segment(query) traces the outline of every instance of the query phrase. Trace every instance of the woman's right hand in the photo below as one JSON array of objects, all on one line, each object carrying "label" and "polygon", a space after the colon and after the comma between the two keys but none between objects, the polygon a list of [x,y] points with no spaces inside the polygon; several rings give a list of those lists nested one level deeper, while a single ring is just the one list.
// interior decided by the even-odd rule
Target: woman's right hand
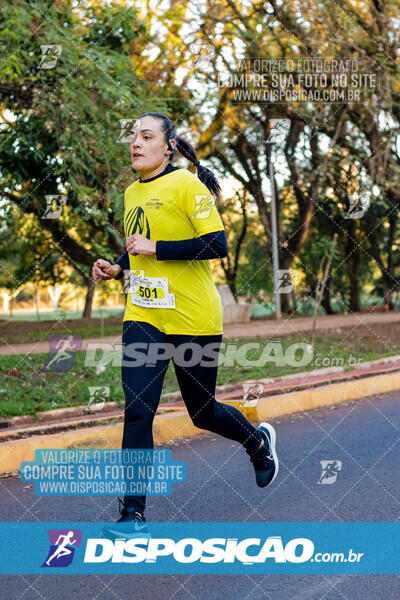
[{"label": "woman's right hand", "polygon": [[94,262],[92,269],[92,276],[95,282],[105,280],[110,280],[113,276],[110,275],[105,271],[112,267],[111,263],[108,261],[103,259],[99,259]]}]

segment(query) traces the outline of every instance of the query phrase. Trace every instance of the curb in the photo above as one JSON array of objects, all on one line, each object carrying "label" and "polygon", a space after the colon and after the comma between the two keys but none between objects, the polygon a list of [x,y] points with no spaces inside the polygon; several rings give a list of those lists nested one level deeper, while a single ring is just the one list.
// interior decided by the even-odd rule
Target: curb
[{"label": "curb", "polygon": [[[354,378],[359,379],[363,377],[379,375],[384,371],[400,371],[400,354],[363,363],[359,368],[348,370],[343,366],[326,367],[282,376],[248,380],[216,386],[216,399],[223,402],[229,402],[243,395],[243,384],[262,384],[268,388],[263,391],[269,395],[276,395],[280,393],[293,393],[305,387],[316,387],[336,383]],[[121,417],[124,405],[111,401],[89,407],[85,405],[80,405],[37,412],[35,416],[29,415],[23,415],[0,419],[0,445],[2,441],[2,432],[6,437],[9,430],[24,430],[29,427],[36,428],[49,426],[54,428],[63,421],[83,418],[104,420]],[[178,406],[184,407],[184,402],[180,390],[161,394],[160,410]],[[327,376],[325,382],[321,377]],[[81,426],[86,426],[84,421]]]},{"label": "curb", "polygon": [[[305,390],[261,398],[255,407],[243,407],[240,400],[228,402],[236,407],[252,422],[258,422],[267,419],[361,398],[375,394],[392,392],[400,389],[400,372],[380,375],[312,388]],[[0,474],[19,471],[21,461],[33,461],[35,449],[65,448],[120,448],[122,437],[122,424],[116,424],[68,431],[63,433],[32,437],[15,441],[6,442],[0,445]],[[155,443],[164,443],[181,438],[190,437],[206,432],[194,426],[186,410],[171,408],[167,413],[155,415],[153,429]]]}]

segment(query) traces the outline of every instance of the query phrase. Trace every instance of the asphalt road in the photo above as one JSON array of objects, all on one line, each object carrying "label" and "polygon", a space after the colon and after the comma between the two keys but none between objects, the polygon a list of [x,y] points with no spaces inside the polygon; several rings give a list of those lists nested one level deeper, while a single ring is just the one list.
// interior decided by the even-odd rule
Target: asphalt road
[{"label": "asphalt road", "polygon": [[[400,391],[382,396],[376,396],[272,420],[277,430],[277,446],[280,462],[280,471],[275,483],[263,490],[255,485],[253,472],[247,456],[239,445],[210,433],[169,445],[174,448],[174,460],[185,460],[187,464],[187,479],[184,484],[175,484],[173,497],[149,497],[146,514],[148,521],[393,521],[400,518]],[[400,598],[400,576],[390,575],[301,575],[224,575],[148,575],[66,576],[52,575],[4,576],[0,578],[1,588],[0,597],[15,600],[95,598],[99,600],[135,599],[246,600],[388,600]],[[114,520],[117,515],[117,503],[114,498],[66,497],[50,498],[34,496],[32,488],[15,478],[0,479],[0,501],[2,521],[95,521]],[[333,485],[317,485],[321,473],[320,460],[342,460],[342,469]]]}]

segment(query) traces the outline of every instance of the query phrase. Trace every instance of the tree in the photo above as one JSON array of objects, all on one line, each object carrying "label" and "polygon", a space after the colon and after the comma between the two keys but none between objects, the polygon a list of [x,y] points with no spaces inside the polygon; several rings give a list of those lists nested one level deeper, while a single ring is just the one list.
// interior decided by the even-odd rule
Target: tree
[{"label": "tree", "polygon": [[[91,266],[98,255],[112,260],[123,251],[123,234],[121,223],[123,212],[123,191],[132,180],[126,143],[118,143],[121,133],[120,119],[133,119],[144,110],[166,107],[151,83],[136,76],[131,54],[139,51],[147,44],[145,23],[141,22],[133,8],[116,4],[110,6],[94,3],[68,0],[62,4],[38,0],[16,4],[3,3],[0,18],[4,51],[1,56],[0,105],[2,143],[0,147],[0,199],[13,203],[25,218],[31,218],[42,236],[51,236],[51,254],[65,257],[81,275],[88,289],[85,314],[89,316],[93,288]],[[48,197],[66,196],[66,201],[59,218],[45,218]],[[40,55],[43,45],[52,46],[47,55]],[[54,63],[50,69],[45,66]]]}]

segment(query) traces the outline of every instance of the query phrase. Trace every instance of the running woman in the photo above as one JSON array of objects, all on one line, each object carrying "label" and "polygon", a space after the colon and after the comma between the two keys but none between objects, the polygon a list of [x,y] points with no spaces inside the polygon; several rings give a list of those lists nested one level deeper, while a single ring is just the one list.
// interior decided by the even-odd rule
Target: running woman
[{"label": "running woman", "polygon": [[[185,140],[176,136],[173,123],[167,116],[157,113],[146,113],[139,117],[133,128],[130,149],[133,170],[141,176],[126,189],[124,222],[126,250],[114,265],[101,258],[92,265],[94,281],[123,278],[124,272],[138,277],[137,284],[130,287],[123,320],[122,346],[123,350],[121,373],[125,399],[122,449],[153,449],[152,423],[159,404],[165,373],[172,358],[181,394],[194,425],[242,444],[254,467],[257,486],[266,487],[276,478],[279,466],[275,447],[276,434],[272,424],[262,423],[257,429],[235,407],[215,401],[218,355],[223,335],[223,320],[221,299],[212,278],[209,259],[227,257],[227,242],[223,225],[214,201],[221,198],[221,188],[213,172],[201,165],[192,146]],[[106,535],[127,535],[126,522],[131,523],[131,536],[142,535],[147,526],[144,514],[146,497],[125,495],[120,504],[120,519],[106,531]],[[167,353],[141,366],[136,365],[128,346],[149,343],[164,344],[173,349],[172,355]],[[182,362],[178,349],[188,344],[205,351],[200,360]],[[173,166],[171,162],[176,149],[197,168],[198,177],[186,169]],[[215,351],[209,356],[210,343]]]}]

